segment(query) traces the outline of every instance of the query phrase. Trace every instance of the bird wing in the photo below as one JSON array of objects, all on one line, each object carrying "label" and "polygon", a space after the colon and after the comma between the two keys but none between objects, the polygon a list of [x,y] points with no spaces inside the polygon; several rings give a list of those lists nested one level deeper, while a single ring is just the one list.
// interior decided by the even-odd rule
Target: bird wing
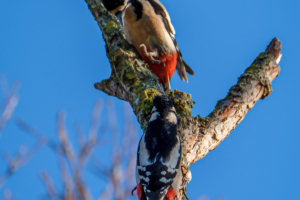
[{"label": "bird wing", "polygon": [[173,42],[178,54],[177,64],[176,68],[181,80],[184,80],[188,82],[188,80],[186,72],[187,72],[192,75],[194,75],[194,72],[189,65],[187,65],[185,61],[182,58],[182,54],[179,48],[176,40],[174,34],[175,36],[175,30],[171,22],[170,16],[164,6],[157,0],[148,0],[148,1],[154,9],[155,13],[162,16],[162,18],[164,25],[170,36]]},{"label": "bird wing", "polygon": [[154,161],[149,160],[150,154],[146,148],[145,137],[145,133],[141,139],[139,144],[137,157],[136,178],[137,184],[143,186],[145,195],[150,199],[161,199],[162,196],[166,195],[170,187],[177,191],[179,189],[180,183],[182,177],[180,165],[181,157],[181,150],[180,139],[177,135],[177,142],[167,157],[161,157],[158,153]]},{"label": "bird wing", "polygon": [[161,15],[165,26],[167,30],[169,33],[170,34],[175,35],[175,30],[172,24],[171,25],[171,20],[169,15],[167,11],[163,5],[157,0],[148,0],[149,4],[150,3],[154,10],[157,15]]}]

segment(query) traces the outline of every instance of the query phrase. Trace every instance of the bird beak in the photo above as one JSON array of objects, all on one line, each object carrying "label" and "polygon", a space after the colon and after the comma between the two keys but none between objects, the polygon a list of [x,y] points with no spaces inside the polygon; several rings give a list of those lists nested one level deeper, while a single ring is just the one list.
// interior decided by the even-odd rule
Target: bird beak
[{"label": "bird beak", "polygon": [[120,11],[116,12],[115,14],[117,17],[122,26],[123,26],[122,17],[122,12]]}]

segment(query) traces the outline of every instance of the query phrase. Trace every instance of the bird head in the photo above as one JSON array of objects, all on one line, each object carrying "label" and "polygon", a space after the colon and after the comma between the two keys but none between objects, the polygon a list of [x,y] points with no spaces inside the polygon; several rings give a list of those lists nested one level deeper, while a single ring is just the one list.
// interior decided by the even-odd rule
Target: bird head
[{"label": "bird head", "polygon": [[119,11],[123,10],[123,9],[126,5],[128,1],[129,0],[103,0],[103,3],[104,5],[107,10],[112,12],[115,13]]},{"label": "bird head", "polygon": [[168,120],[169,122],[173,124],[177,124],[177,120],[176,111],[174,105],[174,101],[173,97],[163,94],[164,95],[157,96],[154,98],[153,103],[154,106],[151,113],[151,117],[150,121],[156,120],[159,115],[159,118]]}]

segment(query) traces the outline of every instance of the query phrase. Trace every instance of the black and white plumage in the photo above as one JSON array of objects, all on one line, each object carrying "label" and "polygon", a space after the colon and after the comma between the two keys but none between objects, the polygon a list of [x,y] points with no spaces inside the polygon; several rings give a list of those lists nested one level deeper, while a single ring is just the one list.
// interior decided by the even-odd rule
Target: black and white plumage
[{"label": "black and white plumage", "polygon": [[181,145],[179,136],[177,134],[177,120],[176,111],[174,107],[173,98],[165,95],[155,97],[154,102],[153,100],[154,105],[147,129],[140,141],[137,154],[136,179],[137,183],[137,191],[139,200],[172,200],[176,195],[178,193],[182,178],[182,173],[180,165],[181,157]]}]

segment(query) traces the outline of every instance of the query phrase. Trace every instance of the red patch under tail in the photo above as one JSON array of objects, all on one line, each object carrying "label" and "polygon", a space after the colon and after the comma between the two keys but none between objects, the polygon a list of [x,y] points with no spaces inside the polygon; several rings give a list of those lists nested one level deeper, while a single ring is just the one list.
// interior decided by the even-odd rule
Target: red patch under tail
[{"label": "red patch under tail", "polygon": [[172,200],[176,195],[176,194],[173,189],[174,188],[170,187],[166,195],[167,199],[168,200]]},{"label": "red patch under tail", "polygon": [[142,192],[142,186],[140,185],[137,186],[137,191],[138,199],[141,200]]},{"label": "red patch under tail", "polygon": [[[159,60],[165,63],[165,66],[162,64],[153,63],[148,57],[143,54],[142,50],[139,51],[139,52],[142,57],[143,61],[149,65],[151,72],[157,76],[159,81],[163,86],[171,80],[168,80],[172,77],[176,69],[178,53],[177,52],[171,53],[165,53],[161,56],[157,57],[152,57],[155,58],[157,60]],[[149,47],[149,46],[146,45],[147,49],[147,51],[151,51]]]}]

